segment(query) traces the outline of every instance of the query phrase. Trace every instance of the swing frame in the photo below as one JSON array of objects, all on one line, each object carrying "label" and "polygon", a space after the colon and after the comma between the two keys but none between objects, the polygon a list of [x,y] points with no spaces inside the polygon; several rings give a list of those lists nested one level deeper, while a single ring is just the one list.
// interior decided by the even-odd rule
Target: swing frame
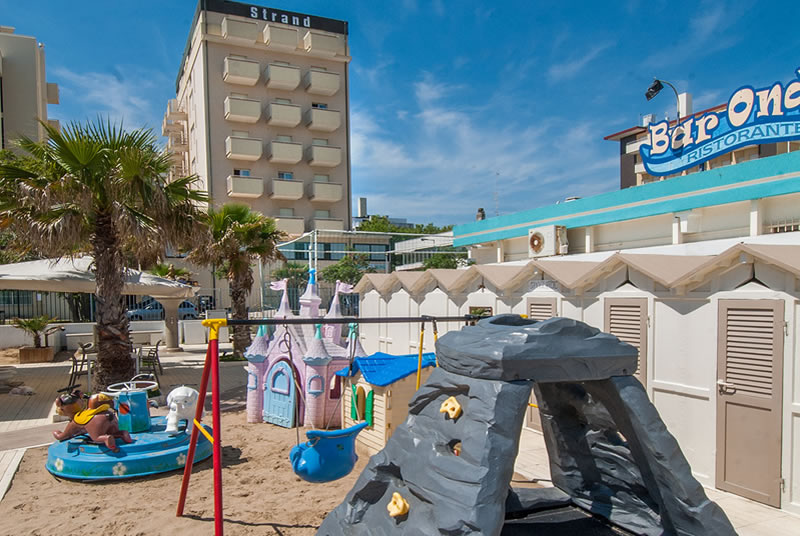
[{"label": "swing frame", "polygon": [[[452,316],[443,316],[437,317],[424,315],[419,317],[376,317],[362,318],[354,317],[332,318],[278,318],[251,320],[236,320],[224,318],[204,319],[201,324],[209,329],[208,343],[194,420],[181,486],[177,509],[176,517],[183,516],[199,433],[202,416],[209,380],[211,381],[212,399],[212,436],[204,435],[212,442],[214,494],[214,516],[215,536],[223,536],[223,505],[221,439],[220,393],[219,376],[219,332],[221,327],[234,326],[344,324],[407,323],[422,323],[420,341],[424,341],[424,322],[431,322],[434,327],[434,337],[438,338],[436,321],[472,322],[480,318],[474,315]],[[420,361],[422,354],[422,345],[420,345]],[[416,386],[419,387],[419,375]]]}]

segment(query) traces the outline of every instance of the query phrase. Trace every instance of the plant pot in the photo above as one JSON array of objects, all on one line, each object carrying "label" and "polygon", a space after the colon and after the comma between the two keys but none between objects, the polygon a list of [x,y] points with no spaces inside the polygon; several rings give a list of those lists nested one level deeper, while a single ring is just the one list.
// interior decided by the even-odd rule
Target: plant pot
[{"label": "plant pot", "polygon": [[19,364],[29,363],[52,362],[54,357],[54,347],[43,347],[39,348],[33,347],[21,347],[19,350]]}]

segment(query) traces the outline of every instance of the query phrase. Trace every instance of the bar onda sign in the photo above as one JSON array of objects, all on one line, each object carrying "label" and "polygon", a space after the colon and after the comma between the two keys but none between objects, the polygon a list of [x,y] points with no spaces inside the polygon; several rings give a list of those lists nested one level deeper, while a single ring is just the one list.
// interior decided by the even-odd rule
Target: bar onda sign
[{"label": "bar onda sign", "polygon": [[[779,82],[763,88],[755,89],[751,86],[744,86],[736,90],[729,99],[725,110],[718,112],[709,112],[699,117],[690,116],[671,129],[667,120],[649,125],[649,144],[641,144],[640,151],[643,164],[648,173],[655,176],[670,175],[695,166],[743,146],[800,139],[800,80],[796,79],[783,84]],[[800,79],[800,67],[795,74]]]}]

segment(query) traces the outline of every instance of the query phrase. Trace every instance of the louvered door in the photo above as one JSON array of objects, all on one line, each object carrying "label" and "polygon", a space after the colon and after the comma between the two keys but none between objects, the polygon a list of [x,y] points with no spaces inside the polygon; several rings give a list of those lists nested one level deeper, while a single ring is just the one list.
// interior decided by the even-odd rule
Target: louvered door
[{"label": "louvered door", "polygon": [[720,300],[719,305],[716,484],[718,488],[776,507],[780,507],[781,449],[781,412],[784,327],[784,302],[780,300]]},{"label": "louvered door", "polygon": [[[556,298],[528,298],[526,303],[528,318],[535,320],[544,320],[552,317],[557,314],[556,308],[557,302]],[[529,406],[526,421],[526,426],[541,432],[541,419],[538,407]],[[538,404],[533,391],[531,391],[530,404]]]},{"label": "louvered door", "polygon": [[634,346],[639,352],[637,359],[637,368],[634,375],[645,387],[647,383],[647,298],[607,298],[605,302],[605,331]]}]

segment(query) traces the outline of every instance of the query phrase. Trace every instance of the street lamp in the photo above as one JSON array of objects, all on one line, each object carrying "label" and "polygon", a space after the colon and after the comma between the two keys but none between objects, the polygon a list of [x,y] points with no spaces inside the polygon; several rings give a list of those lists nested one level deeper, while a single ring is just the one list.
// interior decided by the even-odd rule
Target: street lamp
[{"label": "street lamp", "polygon": [[674,85],[667,81],[654,78],[652,83],[646,91],[645,96],[648,101],[652,100],[663,88],[663,84],[667,85],[674,91],[676,99],[677,105],[677,120],[676,125],[680,124],[680,101],[677,90]]}]

